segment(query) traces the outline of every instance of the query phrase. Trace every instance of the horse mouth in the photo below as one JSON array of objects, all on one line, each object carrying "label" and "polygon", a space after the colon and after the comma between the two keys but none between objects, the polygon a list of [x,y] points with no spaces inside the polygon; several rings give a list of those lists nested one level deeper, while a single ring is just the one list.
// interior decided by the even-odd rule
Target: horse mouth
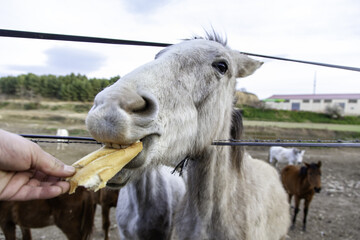
[{"label": "horse mouth", "polygon": [[[104,142],[106,143],[102,143],[108,148],[119,149],[125,149],[131,145],[132,144],[121,144],[108,142]],[[136,142],[138,142],[137,140]]]},{"label": "horse mouth", "polygon": [[[160,134],[151,134],[149,135],[144,137],[134,142],[121,142],[123,143],[117,142],[103,142],[103,143],[107,148],[120,149],[125,149],[131,145],[138,142],[141,142],[143,147],[142,151],[139,153],[122,168],[129,169],[136,169],[142,167],[142,166],[145,162],[148,150],[150,147],[153,141],[152,141],[154,136],[157,135],[157,136]],[[113,178],[121,172],[121,170],[113,177]]]},{"label": "horse mouth", "polygon": [[107,187],[111,189],[119,189],[125,186],[128,182],[130,178],[129,176],[128,178],[123,181],[120,183],[110,182],[111,180],[106,184],[106,188]]}]

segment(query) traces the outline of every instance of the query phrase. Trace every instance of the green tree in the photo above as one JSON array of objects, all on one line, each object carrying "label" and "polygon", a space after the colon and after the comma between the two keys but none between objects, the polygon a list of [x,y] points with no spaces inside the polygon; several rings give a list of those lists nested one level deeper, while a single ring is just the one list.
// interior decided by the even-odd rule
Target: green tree
[{"label": "green tree", "polygon": [[0,77],[0,93],[22,98],[29,98],[40,96],[45,98],[62,100],[67,101],[92,101],[96,94],[108,86],[116,82],[121,76],[116,76],[109,79],[101,79],[95,78],[89,79],[84,75],[71,73],[71,74],[63,76],[47,75],[38,76],[34,74],[30,73],[28,74],[24,74],[14,77],[15,76]]}]

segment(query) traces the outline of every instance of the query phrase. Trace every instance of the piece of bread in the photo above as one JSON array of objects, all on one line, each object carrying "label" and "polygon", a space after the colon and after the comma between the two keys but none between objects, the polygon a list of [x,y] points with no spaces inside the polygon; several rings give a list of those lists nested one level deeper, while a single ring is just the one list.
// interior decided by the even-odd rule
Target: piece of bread
[{"label": "piece of bread", "polygon": [[137,142],[124,149],[118,149],[103,147],[98,150],[91,153],[82,158],[73,164],[72,165],[76,168],[76,173],[71,177],[67,179],[70,184],[70,189],[69,194],[73,194],[78,186],[83,186],[88,189],[96,191],[106,186],[107,181],[109,180],[119,172],[124,166],[134,158],[141,152],[143,147],[141,142]]}]

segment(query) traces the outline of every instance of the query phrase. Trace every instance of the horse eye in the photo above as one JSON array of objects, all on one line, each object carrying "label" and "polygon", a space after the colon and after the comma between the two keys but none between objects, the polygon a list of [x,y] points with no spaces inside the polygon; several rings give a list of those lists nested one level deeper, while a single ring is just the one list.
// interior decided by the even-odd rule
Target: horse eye
[{"label": "horse eye", "polygon": [[223,62],[216,62],[212,64],[212,65],[216,70],[222,74],[225,74],[228,69],[227,63]]}]

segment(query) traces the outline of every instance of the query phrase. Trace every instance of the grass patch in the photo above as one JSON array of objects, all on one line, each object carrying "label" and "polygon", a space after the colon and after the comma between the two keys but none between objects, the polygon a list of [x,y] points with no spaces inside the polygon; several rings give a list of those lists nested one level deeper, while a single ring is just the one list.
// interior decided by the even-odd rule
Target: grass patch
[{"label": "grass patch", "polygon": [[338,119],[332,119],[329,115],[320,113],[309,112],[305,111],[288,111],[284,110],[264,109],[249,107],[244,105],[243,110],[243,117],[248,120],[272,121],[277,122],[292,122],[307,123],[305,122],[314,123],[322,123],[343,124],[360,125],[360,116],[346,116],[342,118]]},{"label": "grass patch", "polygon": [[62,102],[56,103],[58,102],[36,101],[30,101],[24,100],[20,101],[12,100],[14,101],[9,100],[9,101],[0,102],[0,109],[15,110],[46,110],[48,109],[52,111],[66,111],[80,113],[87,113],[91,108],[93,104],[91,103],[69,102],[65,102],[67,103]]},{"label": "grass patch", "polygon": [[78,113],[89,112],[90,108],[91,110],[92,104],[77,104],[73,106],[73,110]]},{"label": "grass patch", "polygon": [[72,136],[82,136],[91,137],[91,136],[87,130],[77,129],[71,129],[73,130],[69,130],[69,135]]},{"label": "grass patch", "polygon": [[9,102],[0,102],[0,109],[7,107],[9,104]]}]

